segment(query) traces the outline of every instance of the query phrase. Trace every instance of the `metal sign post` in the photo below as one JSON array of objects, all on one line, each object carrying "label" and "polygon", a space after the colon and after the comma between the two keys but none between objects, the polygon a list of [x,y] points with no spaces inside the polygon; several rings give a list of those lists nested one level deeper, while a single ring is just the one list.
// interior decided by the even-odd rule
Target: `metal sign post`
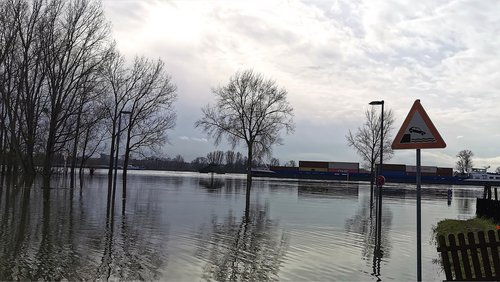
[{"label": "metal sign post", "polygon": [[417,242],[417,281],[422,281],[422,261],[421,238],[421,149],[426,148],[445,148],[446,144],[435,127],[420,103],[420,100],[416,100],[394,140],[392,144],[392,149],[416,149],[416,198]]},{"label": "metal sign post", "polygon": [[417,229],[417,281],[422,281],[422,264],[421,257],[422,259],[421,248],[421,149],[416,149],[416,197]]}]

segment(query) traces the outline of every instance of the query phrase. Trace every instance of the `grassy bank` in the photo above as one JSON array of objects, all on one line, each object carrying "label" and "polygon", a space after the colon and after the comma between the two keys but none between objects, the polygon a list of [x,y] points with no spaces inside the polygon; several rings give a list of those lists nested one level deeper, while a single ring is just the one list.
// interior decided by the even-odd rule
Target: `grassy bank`
[{"label": "grassy bank", "polygon": [[483,231],[486,232],[489,230],[496,230],[496,225],[491,219],[479,218],[474,218],[467,220],[462,220],[446,219],[438,222],[437,226],[433,229],[434,237],[437,243],[437,238],[441,235],[446,237],[450,234],[454,234],[463,233]]},{"label": "grassy bank", "polygon": [[[454,234],[455,236],[460,233],[466,234],[470,232],[477,234],[480,231],[487,232],[490,230],[496,230],[496,225],[493,220],[484,218],[475,218],[467,220],[458,220],[446,219],[439,222],[438,223],[433,230],[434,234],[434,239],[437,246],[438,237],[442,235],[447,239],[449,234]],[[477,251],[477,246],[474,251],[470,250],[470,254],[466,249],[467,257],[467,265],[464,261],[463,252],[460,258],[461,263],[455,261],[452,263],[447,258],[444,262],[442,258],[436,261],[445,269],[443,264],[446,263],[454,278],[447,278],[452,280],[456,278],[455,269],[457,262],[461,269],[461,278],[466,277],[462,275],[467,274],[465,267],[469,270],[469,275],[473,272],[478,281],[485,273],[485,265],[489,266],[492,262],[491,251],[488,251],[489,257],[489,264],[483,264],[483,260],[484,256],[481,255],[482,249]],[[480,270],[483,274],[479,273],[472,269],[473,262],[472,253],[475,253],[475,263],[479,263]],[[478,237],[475,235],[475,241],[478,242]],[[468,242],[467,234],[464,241]]]}]

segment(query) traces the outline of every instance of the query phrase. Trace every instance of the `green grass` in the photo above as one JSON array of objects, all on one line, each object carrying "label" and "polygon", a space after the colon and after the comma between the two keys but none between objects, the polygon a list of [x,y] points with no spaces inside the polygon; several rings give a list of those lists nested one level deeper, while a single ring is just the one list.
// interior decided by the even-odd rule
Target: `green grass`
[{"label": "green grass", "polygon": [[455,234],[462,233],[467,234],[468,232],[472,232],[477,233],[478,231],[482,231],[486,232],[490,230],[496,230],[496,224],[492,220],[483,218],[475,218],[467,220],[460,220],[446,219],[439,222],[438,223],[433,230],[435,241],[441,235],[446,237],[450,234]]}]

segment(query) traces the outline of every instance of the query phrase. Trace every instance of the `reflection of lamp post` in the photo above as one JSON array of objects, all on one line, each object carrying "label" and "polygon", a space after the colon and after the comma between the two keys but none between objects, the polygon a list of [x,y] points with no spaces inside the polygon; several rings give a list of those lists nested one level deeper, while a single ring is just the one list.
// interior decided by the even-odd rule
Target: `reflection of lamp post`
[{"label": "reflection of lamp post", "polygon": [[[381,113],[380,146],[380,162],[378,172],[378,176],[382,176],[383,168],[383,145],[384,138],[383,140],[384,128],[384,101],[382,100],[380,101],[373,101],[368,104],[373,105],[381,105]],[[381,231],[382,211],[382,183],[378,183],[380,181],[376,181],[379,186],[378,197],[378,219],[379,223],[377,225],[378,244],[380,248],[381,235]]]},{"label": "reflection of lamp post", "polygon": [[114,177],[112,195],[112,209],[114,209],[115,195],[116,190],[117,174],[118,163],[119,151],[119,147],[121,128],[121,115],[124,114],[131,114],[131,112],[129,111],[125,111],[121,110],[119,115],[118,128],[116,142],[116,151],[115,158]]}]

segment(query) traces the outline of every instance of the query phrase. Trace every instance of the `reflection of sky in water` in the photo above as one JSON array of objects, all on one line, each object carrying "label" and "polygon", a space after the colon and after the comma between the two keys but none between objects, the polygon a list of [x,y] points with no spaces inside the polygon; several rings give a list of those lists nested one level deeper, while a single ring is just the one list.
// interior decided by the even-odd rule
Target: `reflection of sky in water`
[{"label": "reflection of sky in water", "polygon": [[[53,189],[49,205],[43,205],[41,189],[31,189],[28,194],[7,186],[2,190],[0,201],[0,276],[1,280],[22,279],[94,279],[101,278],[181,280],[187,281],[237,279],[268,280],[374,280],[374,220],[369,217],[369,187],[367,183],[356,183],[255,179],[253,184],[249,222],[245,222],[245,177],[240,175],[215,175],[213,181],[208,174],[132,171],[127,184],[128,194],[125,217],[121,213],[121,200],[117,204],[112,230],[106,223],[106,203],[107,183],[105,175],[98,173],[93,179],[88,179],[83,190],[76,189],[72,196],[69,189]],[[390,184],[385,187],[383,209],[382,244],[383,256],[380,262],[379,278],[383,280],[414,280],[416,275],[416,243],[415,186],[406,184]],[[470,218],[475,214],[475,197],[481,196],[482,188],[453,187],[454,195],[449,206],[446,199],[447,186],[424,186],[422,200],[423,280],[443,280],[444,275],[433,261],[438,257],[435,246],[431,242],[431,227],[444,218]],[[121,182],[117,194],[121,198]]]}]

